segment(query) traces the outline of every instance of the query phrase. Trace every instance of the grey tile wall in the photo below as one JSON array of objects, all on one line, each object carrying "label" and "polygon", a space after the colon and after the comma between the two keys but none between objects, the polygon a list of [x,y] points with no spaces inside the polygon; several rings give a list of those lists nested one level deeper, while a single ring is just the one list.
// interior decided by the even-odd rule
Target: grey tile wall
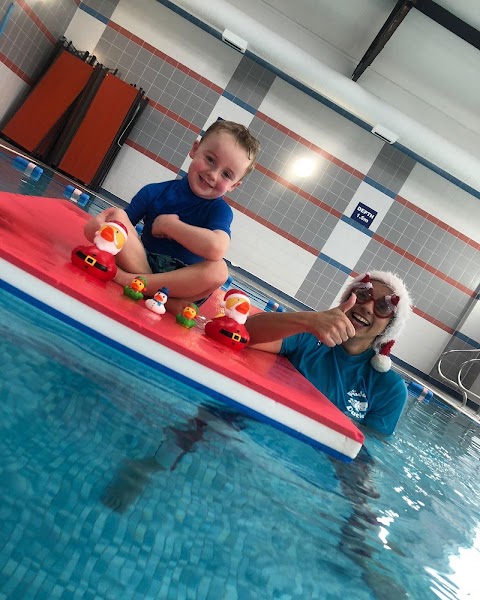
[{"label": "grey tile wall", "polygon": [[239,100],[256,109],[258,109],[269,90],[276,77],[274,73],[263,67],[244,55],[232,76],[225,90]]},{"label": "grey tile wall", "polygon": [[480,264],[478,250],[431,221],[416,213],[410,208],[395,200],[379,227],[377,233],[399,247],[411,253],[435,269],[457,281],[469,289],[476,289],[480,282]]},{"label": "grey tile wall", "polygon": [[244,184],[228,195],[235,202],[287,233],[318,251],[322,248],[339,219],[282,184],[257,170],[253,170]]},{"label": "grey tile wall", "polygon": [[457,327],[471,302],[472,298],[434,274],[418,265],[391,249],[372,238],[361,258],[354,267],[355,271],[360,273],[369,270],[386,270],[395,272],[403,279],[411,293],[414,304],[417,308],[451,328]]},{"label": "grey tile wall", "polygon": [[98,60],[110,68],[117,68],[119,77],[144,89],[149,99],[170,110],[201,130],[216,103],[219,97],[219,92],[209,87],[195,78],[174,67],[167,61],[132,41],[110,27],[107,27],[96,47],[94,53]]},{"label": "grey tile wall", "polygon": [[[13,10],[3,33],[0,37],[0,53],[4,54],[19,69],[29,77],[34,82],[38,77],[53,48],[53,44],[45,35],[38,26],[22,8],[19,4],[15,4]],[[45,3],[39,3],[37,9],[39,18],[43,21],[50,10]],[[5,14],[11,1],[0,0],[0,14]],[[72,17],[76,9],[75,3],[69,0],[67,4],[70,8]],[[64,29],[57,32],[58,38],[63,33]]]},{"label": "grey tile wall", "polygon": [[49,31],[55,38],[61,37],[65,32],[78,7],[74,0],[44,0],[26,0],[26,2],[32,9]]},{"label": "grey tile wall", "polygon": [[148,105],[140,117],[130,135],[129,139],[137,143],[155,156],[164,160],[179,169],[182,165],[192,146],[197,136],[197,134],[168,116],[155,109]]},{"label": "grey tile wall", "polygon": [[324,310],[329,309],[339,292],[345,284],[346,274],[334,266],[328,263],[321,258],[318,258],[302,284],[296,295],[296,298],[315,310]]},{"label": "grey tile wall", "polygon": [[405,182],[416,163],[414,159],[405,154],[400,150],[386,143],[382,148],[372,166],[368,172],[367,176],[396,194],[398,193]]},{"label": "grey tile wall", "polygon": [[[334,164],[300,142],[294,139],[258,117],[254,118],[249,128],[261,143],[261,150],[258,161],[261,165],[297,186],[307,193],[335,209],[340,213],[343,213],[361,182],[359,178]],[[309,159],[316,165],[313,173],[307,177],[296,176],[293,171],[293,167],[297,159]]]}]

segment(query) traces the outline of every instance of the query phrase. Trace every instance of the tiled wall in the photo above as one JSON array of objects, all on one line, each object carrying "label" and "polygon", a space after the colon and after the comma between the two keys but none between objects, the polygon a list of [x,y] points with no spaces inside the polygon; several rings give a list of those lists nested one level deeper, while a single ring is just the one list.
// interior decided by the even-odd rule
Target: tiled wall
[{"label": "tiled wall", "polygon": [[[51,0],[47,2],[40,0],[17,0],[3,33],[0,37],[0,62],[10,67],[25,81],[30,84],[35,80],[59,37],[63,35],[77,8],[77,3],[73,0]],[[0,19],[6,14],[11,2],[10,0],[0,0]]]},{"label": "tiled wall", "polygon": [[[415,313],[406,334],[394,348],[395,356],[421,373],[434,376],[435,361],[444,349],[461,343],[470,348],[480,348],[480,328],[471,325],[476,319],[478,300],[480,234],[474,239],[472,223],[466,216],[480,202],[478,198],[441,177],[398,148],[385,144],[314,95],[305,93],[250,56],[241,55],[171,10],[172,3],[152,0],[129,0],[111,1],[91,0],[81,3],[68,31],[74,36],[91,19],[92,47],[86,48],[107,66],[118,68],[120,77],[145,89],[150,101],[105,181],[105,189],[127,202],[143,184],[174,178],[188,169],[188,152],[197,135],[219,116],[245,123],[260,140],[262,148],[257,167],[229,199],[235,213],[232,242],[227,258],[261,279],[316,309],[332,307],[349,277],[366,269],[391,269],[405,279],[415,301]],[[312,165],[312,174],[306,177],[296,174],[293,167],[298,158]],[[454,196],[461,210],[452,210],[446,224],[445,211]],[[448,372],[453,374],[458,365],[452,360]]]}]

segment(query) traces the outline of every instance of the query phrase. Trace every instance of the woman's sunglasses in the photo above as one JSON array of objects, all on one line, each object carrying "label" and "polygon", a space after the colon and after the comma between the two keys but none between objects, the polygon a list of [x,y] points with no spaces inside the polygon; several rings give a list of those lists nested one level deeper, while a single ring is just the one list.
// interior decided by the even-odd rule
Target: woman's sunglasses
[{"label": "woman's sunglasses", "polygon": [[388,318],[394,315],[397,309],[397,305],[399,301],[399,297],[394,294],[384,296],[375,300],[372,293],[372,288],[358,287],[360,288],[355,288],[351,291],[356,294],[356,302],[359,304],[365,304],[373,300],[374,302],[374,314],[380,318]]}]

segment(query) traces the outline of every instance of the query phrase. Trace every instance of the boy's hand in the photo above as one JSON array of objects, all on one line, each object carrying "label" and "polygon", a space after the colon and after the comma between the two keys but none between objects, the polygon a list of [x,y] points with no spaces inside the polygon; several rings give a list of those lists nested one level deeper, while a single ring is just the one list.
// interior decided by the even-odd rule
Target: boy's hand
[{"label": "boy's hand", "polygon": [[175,239],[174,233],[175,229],[175,226],[179,223],[180,219],[178,215],[174,214],[164,214],[156,217],[153,223],[152,228],[152,233],[155,237],[164,238]]}]

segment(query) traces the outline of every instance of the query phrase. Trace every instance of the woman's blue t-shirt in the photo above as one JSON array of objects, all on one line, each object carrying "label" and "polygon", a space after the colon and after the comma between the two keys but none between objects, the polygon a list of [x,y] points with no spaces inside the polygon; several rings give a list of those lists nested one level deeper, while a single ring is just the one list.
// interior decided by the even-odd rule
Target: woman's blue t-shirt
[{"label": "woman's blue t-shirt", "polygon": [[353,419],[387,435],[393,433],[406,402],[407,396],[406,384],[399,374],[391,370],[385,373],[380,373],[373,368],[370,361],[374,354],[372,349],[355,356],[349,355],[341,345],[331,348],[321,343],[312,334],[299,334],[283,340],[280,354],[284,355],[309,381],[343,412]]}]

